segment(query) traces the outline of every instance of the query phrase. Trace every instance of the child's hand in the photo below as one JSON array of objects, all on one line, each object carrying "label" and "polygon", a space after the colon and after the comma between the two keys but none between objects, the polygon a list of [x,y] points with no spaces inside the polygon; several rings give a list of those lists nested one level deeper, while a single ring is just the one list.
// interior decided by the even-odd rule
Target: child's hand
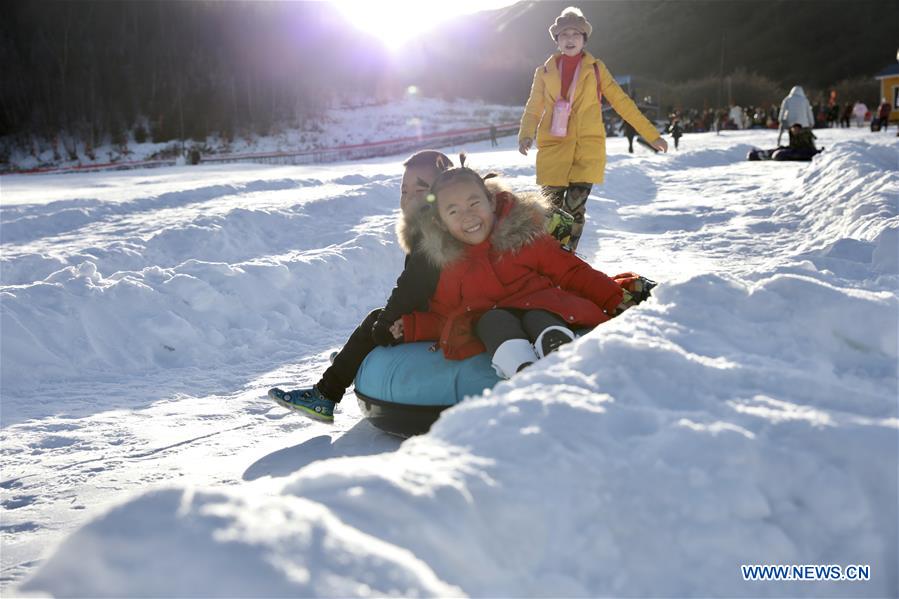
[{"label": "child's hand", "polygon": [[519,152],[523,155],[527,156],[528,151],[531,147],[533,142],[532,138],[528,137],[522,139],[519,144]]},{"label": "child's hand", "polygon": [[393,325],[387,321],[380,318],[373,324],[371,335],[372,339],[376,345],[384,347],[389,346],[396,345],[397,341],[394,336],[391,329]]},{"label": "child's hand", "polygon": [[399,340],[403,338],[404,333],[403,322],[402,318],[396,320],[390,328],[390,331],[393,335],[395,339]]},{"label": "child's hand", "polygon": [[668,149],[668,145],[665,139],[660,137],[657,141],[650,143],[654,148],[660,151],[667,153]]}]

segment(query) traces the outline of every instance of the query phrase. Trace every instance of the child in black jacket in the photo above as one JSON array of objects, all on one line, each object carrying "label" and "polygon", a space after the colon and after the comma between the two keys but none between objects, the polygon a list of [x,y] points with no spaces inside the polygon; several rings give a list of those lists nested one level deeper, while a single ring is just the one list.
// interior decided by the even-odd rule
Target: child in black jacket
[{"label": "child in black jacket", "polygon": [[417,248],[421,233],[421,221],[430,213],[430,206],[426,200],[431,185],[440,173],[452,167],[452,161],[442,153],[427,149],[411,156],[404,164],[405,170],[402,182],[401,201],[402,217],[397,226],[397,237],[406,254],[404,268],[385,306],[371,312],[356,329],[318,382],[312,387],[286,391],[276,388],[269,390],[268,396],[281,405],[313,419],[333,423],[333,409],[354,379],[363,360],[377,346],[392,345],[399,342],[390,331],[391,325],[404,314],[427,310],[429,301],[436,288],[440,272]]},{"label": "child in black jacket", "polygon": [[679,121],[679,117],[674,116],[668,128],[669,133],[674,138],[675,149],[678,149],[679,145],[679,140],[683,135],[683,127]]}]

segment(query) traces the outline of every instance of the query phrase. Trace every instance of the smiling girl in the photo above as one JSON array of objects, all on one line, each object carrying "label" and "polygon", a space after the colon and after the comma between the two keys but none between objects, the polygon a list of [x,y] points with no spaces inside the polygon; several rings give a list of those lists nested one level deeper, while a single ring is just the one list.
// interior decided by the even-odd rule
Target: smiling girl
[{"label": "smiling girl", "polygon": [[560,246],[558,241],[543,231],[547,202],[537,194],[516,196],[493,183],[489,187],[477,172],[466,166],[449,170],[437,177],[431,189],[437,210],[433,218],[422,225],[421,250],[442,272],[428,311],[408,314],[395,324],[394,333],[408,341],[436,340],[448,359],[463,359],[488,350],[491,354],[493,367],[501,377],[509,378],[526,366],[574,339],[573,327],[591,327],[606,321],[618,312],[626,295],[618,283]]},{"label": "smiling girl", "polygon": [[404,313],[417,309],[424,309],[437,284],[439,273],[432,263],[417,249],[421,235],[421,223],[427,220],[432,207],[426,200],[431,185],[439,174],[452,166],[452,162],[445,154],[432,150],[425,150],[416,153],[403,163],[404,169],[400,193],[401,217],[397,224],[397,238],[406,255],[404,268],[385,306],[372,311],[354,331],[315,385],[287,391],[277,387],[268,390],[268,396],[280,405],[309,418],[332,423],[334,409],[352,383],[363,360],[377,346],[393,345],[397,340],[391,333],[391,324]]},{"label": "smiling girl", "polygon": [[532,88],[521,120],[519,136],[519,151],[526,156],[533,143],[536,131],[537,150],[536,169],[537,181],[556,209],[566,212],[575,221],[568,236],[559,239],[572,252],[577,246],[584,226],[587,199],[594,183],[603,182],[606,158],[605,133],[600,98],[605,98],[616,112],[656,149],[667,152],[667,143],[618,84],[603,63],[584,49],[593,28],[578,8],[570,7],[564,10],[548,30],[558,49],[535,73]]}]

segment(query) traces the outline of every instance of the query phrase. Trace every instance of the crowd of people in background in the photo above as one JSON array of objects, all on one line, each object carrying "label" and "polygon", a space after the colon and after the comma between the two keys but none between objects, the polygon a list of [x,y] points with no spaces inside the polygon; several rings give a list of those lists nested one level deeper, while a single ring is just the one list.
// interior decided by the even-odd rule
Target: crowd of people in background
[{"label": "crowd of people in background", "polygon": [[[680,109],[668,107],[665,132],[679,138],[682,134],[727,130],[760,129],[786,130],[792,123],[781,124],[781,106],[774,102],[768,102],[757,105],[742,106],[735,104],[728,107],[698,109],[694,108]],[[886,99],[872,109],[861,100],[838,102],[832,91],[830,99],[808,104],[811,110],[811,123],[802,125],[812,128],[869,127],[874,131],[887,130],[892,107]],[[609,136],[621,135],[632,138],[633,134],[626,122],[611,119],[607,126]]]},{"label": "crowd of people in background", "polygon": [[[771,103],[766,105],[742,107],[735,105],[728,108],[700,108],[676,109],[670,106],[667,112],[668,125],[666,132],[669,132],[676,121],[678,133],[699,133],[712,131],[767,128],[772,129],[778,129],[779,107]],[[626,134],[627,124],[618,121],[610,125],[610,135]]]},{"label": "crowd of people in background", "polygon": [[[682,110],[669,109],[668,117],[669,127],[676,121],[681,133],[703,133],[710,131],[749,129],[778,129],[780,111],[776,103],[768,103],[757,106],[743,106],[735,105],[728,108],[690,108]],[[819,103],[811,105],[814,118],[813,128],[820,129],[827,127],[868,127],[873,126],[876,130],[887,129],[891,108],[889,102],[883,102],[873,111],[863,101],[859,101],[830,105]],[[609,135],[626,135],[620,121],[609,123]]]},{"label": "crowd of people in background", "polygon": [[[809,160],[823,149],[815,145],[813,129],[869,126],[872,132],[888,131],[893,106],[884,97],[873,110],[860,100],[839,103],[836,91],[831,91],[827,99],[822,98],[812,104],[801,86],[794,86],[778,105],[772,102],[744,107],[737,104],[719,108],[668,108],[663,133],[669,135],[674,143],[674,149],[678,151],[683,134],[727,130],[760,129],[778,130],[777,147],[766,149],[755,148],[746,156],[750,160]],[[606,121],[607,136],[622,135],[628,139],[628,152],[634,153],[634,141],[644,143],[632,125],[623,120],[617,120],[610,114]],[[785,132],[788,136],[788,145],[781,145]],[[661,125],[661,118],[656,118],[656,124]]]}]

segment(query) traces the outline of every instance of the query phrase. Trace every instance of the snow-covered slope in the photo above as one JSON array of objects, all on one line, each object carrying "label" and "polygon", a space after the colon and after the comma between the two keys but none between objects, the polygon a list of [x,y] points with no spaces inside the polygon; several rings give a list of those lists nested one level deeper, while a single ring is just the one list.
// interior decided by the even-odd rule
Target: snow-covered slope
[{"label": "snow-covered slope", "polygon": [[215,134],[202,141],[189,141],[185,144],[175,141],[154,143],[150,141],[136,142],[131,133],[124,148],[107,142],[95,148],[90,157],[83,144],[76,144],[78,159],[70,161],[62,140],[33,140],[28,148],[21,147],[19,138],[0,138],[0,149],[5,148],[9,158],[9,166],[16,170],[55,167],[63,168],[85,165],[130,162],[159,158],[179,158],[183,164],[183,148],[200,147],[206,159],[222,155],[274,152],[302,152],[382,141],[519,122],[520,107],[486,104],[476,100],[457,99],[451,102],[419,96],[413,87],[409,94],[398,100],[381,104],[369,103],[365,105],[327,109],[319,116],[303,118],[294,128],[284,123],[270,135],[261,136],[254,133],[246,133],[227,140]]},{"label": "snow-covered slope", "polygon": [[[626,154],[622,140],[610,140],[607,181],[592,194],[581,252],[604,271],[636,270],[661,282],[654,298],[485,394],[444,413],[430,434],[399,445],[360,421],[351,395],[341,404],[335,429],[302,421],[261,397],[274,382],[315,383],[327,357],[369,309],[381,304],[403,262],[392,236],[401,168],[396,160],[317,167],[205,167],[73,176],[4,177],[2,213],[3,575],[6,586],[31,575],[18,589],[62,596],[532,595],[897,596],[897,578],[897,330],[899,326],[899,146],[894,137],[831,129],[819,135],[829,150],[810,164],[746,163],[748,147],[772,145],[769,132],[687,135],[672,155]],[[741,564],[871,564],[867,582],[744,582]],[[499,148],[469,147],[473,166],[504,170],[513,187],[533,188],[533,158],[523,159],[508,140]],[[45,562],[35,569],[40,554],[82,523]]]}]

